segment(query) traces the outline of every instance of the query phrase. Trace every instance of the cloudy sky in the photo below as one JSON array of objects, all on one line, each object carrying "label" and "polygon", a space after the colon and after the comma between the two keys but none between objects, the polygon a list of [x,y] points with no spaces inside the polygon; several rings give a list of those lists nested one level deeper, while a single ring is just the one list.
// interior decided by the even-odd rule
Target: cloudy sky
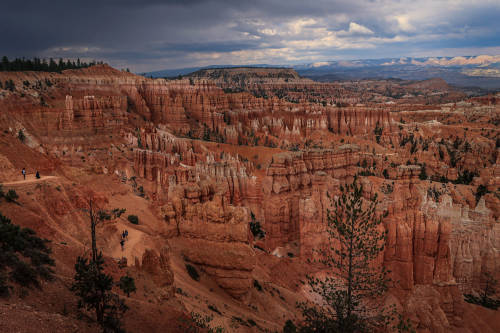
[{"label": "cloudy sky", "polygon": [[413,56],[445,56],[491,54],[500,54],[500,0],[235,0],[53,0],[47,1],[33,0],[13,1],[1,0],[0,29],[2,36],[0,43],[0,55],[18,56],[64,57],[102,60],[118,68],[128,67],[135,72],[216,64],[297,64],[332,60]]}]

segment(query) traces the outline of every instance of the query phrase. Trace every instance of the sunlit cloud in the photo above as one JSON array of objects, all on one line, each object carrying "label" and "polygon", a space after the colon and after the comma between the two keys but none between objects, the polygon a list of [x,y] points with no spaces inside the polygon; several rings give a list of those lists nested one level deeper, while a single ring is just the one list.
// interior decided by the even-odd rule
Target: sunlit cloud
[{"label": "sunlit cloud", "polygon": [[0,12],[0,28],[3,32],[2,50],[7,56],[83,57],[107,61],[112,65],[129,67],[136,71],[220,64],[286,64],[362,58],[415,56],[454,55],[460,50],[467,51],[462,56],[496,51],[500,45],[500,2],[488,0],[467,1],[463,0],[377,0],[317,0],[311,3],[300,0],[258,0],[247,2],[220,0],[196,0],[180,2],[176,0],[112,1],[89,0],[84,3],[53,0],[50,7],[34,0],[12,3]]}]

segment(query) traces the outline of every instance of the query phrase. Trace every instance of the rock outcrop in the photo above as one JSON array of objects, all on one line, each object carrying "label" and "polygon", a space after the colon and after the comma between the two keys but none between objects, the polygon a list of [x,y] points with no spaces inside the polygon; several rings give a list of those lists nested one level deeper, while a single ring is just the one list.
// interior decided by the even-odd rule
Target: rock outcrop
[{"label": "rock outcrop", "polygon": [[253,286],[252,272],[256,264],[255,254],[249,243],[249,214],[246,208],[229,205],[224,195],[224,189],[214,189],[209,183],[202,184],[190,183],[183,186],[176,186],[173,190],[170,209],[167,213],[169,223],[176,223],[179,235],[185,239],[185,246],[183,253],[186,259],[201,266],[205,272],[214,278],[218,285],[235,298],[244,298]]},{"label": "rock outcrop", "polygon": [[173,285],[174,281],[174,275],[171,266],[169,249],[168,245],[161,249],[159,254],[154,250],[148,249],[143,253],[141,264],[136,260],[136,266],[139,270],[149,274],[154,283],[161,289],[160,299],[170,299],[174,294],[174,289]]}]

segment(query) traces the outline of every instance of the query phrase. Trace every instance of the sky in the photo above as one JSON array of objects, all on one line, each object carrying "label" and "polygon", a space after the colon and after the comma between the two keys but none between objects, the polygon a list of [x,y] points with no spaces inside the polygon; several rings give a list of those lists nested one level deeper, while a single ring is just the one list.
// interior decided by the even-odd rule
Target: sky
[{"label": "sky", "polygon": [[31,0],[15,1],[1,0],[2,4],[0,12],[0,54],[12,57],[42,57],[94,59],[106,62],[117,68],[128,68],[135,72],[213,65],[240,65],[259,64],[292,65],[337,60],[435,56],[451,56],[489,54],[500,55],[500,0],[260,0]]}]

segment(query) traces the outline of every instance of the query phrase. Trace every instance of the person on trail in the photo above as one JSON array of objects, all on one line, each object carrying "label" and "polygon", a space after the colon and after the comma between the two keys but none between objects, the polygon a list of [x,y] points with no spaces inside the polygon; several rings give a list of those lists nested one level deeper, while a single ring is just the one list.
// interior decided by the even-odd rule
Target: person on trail
[{"label": "person on trail", "polygon": [[25,181],[26,179],[26,171],[24,167],[22,170],[22,174],[24,178]]},{"label": "person on trail", "polygon": [[123,231],[122,234],[122,239],[125,239],[126,235],[125,231]]},{"label": "person on trail", "polygon": [[36,172],[36,179],[40,179],[40,175],[38,169]]},{"label": "person on trail", "polygon": [[124,243],[125,243],[124,239],[121,239],[120,243],[122,251],[124,250]]},{"label": "person on trail", "polygon": [[128,230],[125,230],[124,233],[125,238],[128,240]]}]

